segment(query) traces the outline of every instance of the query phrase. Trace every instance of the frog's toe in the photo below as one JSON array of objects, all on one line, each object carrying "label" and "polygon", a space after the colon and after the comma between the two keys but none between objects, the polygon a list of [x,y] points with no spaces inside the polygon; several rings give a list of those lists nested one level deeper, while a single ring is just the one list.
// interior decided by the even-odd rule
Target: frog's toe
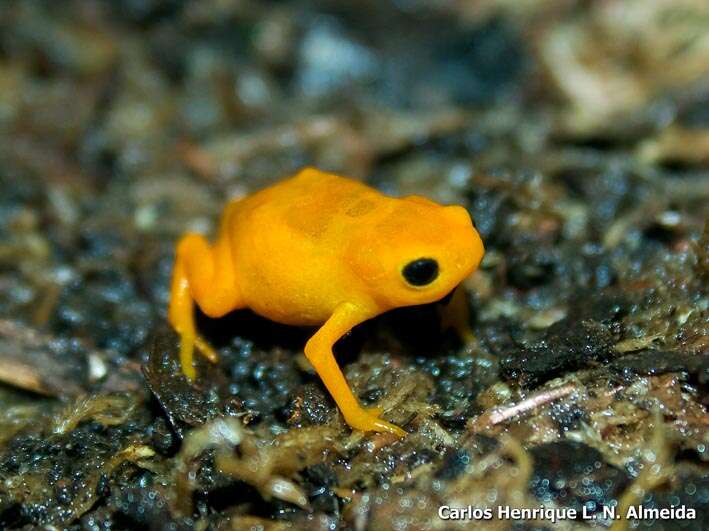
[{"label": "frog's toe", "polygon": [[391,433],[395,435],[400,438],[404,437],[409,434],[401,428],[395,425],[384,420],[378,418],[374,418],[374,426],[372,429],[373,431],[382,432],[386,432]]},{"label": "frog's toe", "polygon": [[188,379],[192,381],[196,378],[196,371],[193,365],[193,355],[194,341],[192,337],[188,335],[181,336],[180,347],[180,360],[182,372]]},{"label": "frog's toe", "polygon": [[350,418],[346,418],[346,422],[353,428],[362,431],[388,432],[400,437],[406,436],[407,432],[395,425],[372,414],[370,414],[368,410],[363,409],[360,413]]},{"label": "frog's toe", "polygon": [[200,353],[203,356],[207,359],[212,363],[218,363],[219,357],[217,353],[214,348],[210,345],[208,341],[201,337],[202,336],[197,335],[194,340],[194,344],[197,349]]},{"label": "frog's toe", "polygon": [[365,407],[367,408],[363,408],[366,413],[370,415],[375,417],[379,417],[384,411],[384,408],[380,407]]},{"label": "frog's toe", "polygon": [[466,326],[461,329],[458,329],[457,332],[460,338],[464,345],[468,345],[475,342],[476,338],[470,327]]},{"label": "frog's toe", "polygon": [[196,371],[194,367],[190,366],[182,366],[182,371],[185,376],[188,380],[193,381],[196,379]]}]

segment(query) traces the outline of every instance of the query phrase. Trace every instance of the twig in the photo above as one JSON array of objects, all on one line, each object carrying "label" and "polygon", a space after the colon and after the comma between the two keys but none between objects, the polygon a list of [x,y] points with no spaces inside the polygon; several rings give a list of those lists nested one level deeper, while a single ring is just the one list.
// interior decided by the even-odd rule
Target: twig
[{"label": "twig", "polygon": [[513,405],[509,406],[494,408],[481,416],[473,420],[472,424],[474,428],[491,427],[505,422],[516,417],[526,414],[539,407],[569,395],[577,389],[575,384],[567,384],[560,387],[542,391],[531,396]]}]

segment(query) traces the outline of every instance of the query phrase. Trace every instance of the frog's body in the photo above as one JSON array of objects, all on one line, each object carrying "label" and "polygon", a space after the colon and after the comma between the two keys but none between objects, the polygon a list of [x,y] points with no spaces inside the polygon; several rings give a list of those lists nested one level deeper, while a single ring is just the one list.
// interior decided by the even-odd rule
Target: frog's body
[{"label": "frog's body", "polygon": [[209,317],[220,317],[235,309],[248,308],[269,319],[291,325],[323,325],[306,345],[305,352],[351,426],[363,430],[388,431],[403,435],[401,429],[378,418],[375,412],[361,408],[352,394],[332,354],[332,345],[355,325],[393,308],[433,302],[447,295],[478,266],[483,254],[483,245],[466,211],[459,206],[444,207],[422,197],[392,198],[356,181],[308,168],[291,178],[228,205],[224,213],[216,242],[212,246],[201,236],[192,233],[184,236],[178,245],[169,312],[170,322],[181,335],[181,359],[184,373],[193,379],[192,352],[195,345],[211,359],[216,356],[197,335],[194,327],[193,299]]}]

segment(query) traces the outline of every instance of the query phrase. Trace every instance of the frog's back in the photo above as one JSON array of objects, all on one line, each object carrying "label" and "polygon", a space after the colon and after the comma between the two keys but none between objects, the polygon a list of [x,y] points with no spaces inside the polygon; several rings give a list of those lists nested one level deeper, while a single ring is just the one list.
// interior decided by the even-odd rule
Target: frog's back
[{"label": "frog's back", "polygon": [[385,196],[372,188],[357,181],[311,168],[306,168],[294,176],[249,197],[240,204],[241,214],[249,219],[242,219],[248,225],[268,222],[273,230],[277,225],[297,238],[302,238],[319,241],[331,234],[338,235],[348,225],[361,222],[385,209],[392,199]]}]

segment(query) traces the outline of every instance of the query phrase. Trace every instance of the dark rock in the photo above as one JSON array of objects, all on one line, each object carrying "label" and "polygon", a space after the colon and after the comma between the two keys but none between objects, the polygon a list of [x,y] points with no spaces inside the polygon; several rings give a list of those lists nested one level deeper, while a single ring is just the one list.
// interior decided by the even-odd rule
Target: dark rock
[{"label": "dark rock", "polygon": [[225,383],[223,373],[207,362],[199,363],[201,356],[195,351],[195,357],[198,362],[198,379],[192,383],[182,374],[180,362],[176,357],[178,349],[173,335],[165,333],[156,337],[147,362],[143,367],[146,383],[165,413],[172,428],[181,439],[187,427],[200,425],[213,418],[222,414],[223,391]]},{"label": "dark rock", "polygon": [[613,347],[617,339],[609,327],[591,319],[578,322],[568,317],[548,327],[543,339],[528,347],[520,347],[518,351],[507,354],[500,362],[501,374],[505,379],[519,381],[523,386],[531,388],[566,372],[609,360],[615,355]]},{"label": "dark rock", "polygon": [[646,376],[663,374],[673,372],[685,372],[697,376],[700,382],[705,383],[709,374],[709,354],[693,354],[682,352],[655,350],[643,350],[625,355],[613,361],[610,365],[612,369],[617,370],[627,375],[641,375]]},{"label": "dark rock", "polygon": [[630,478],[625,472],[605,462],[602,454],[597,450],[582,443],[571,441],[561,441],[533,447],[529,451],[534,462],[534,472],[530,484],[530,490],[540,501],[546,503],[552,502],[558,505],[576,509],[580,515],[582,507],[586,507],[587,514],[595,514],[602,511],[602,507],[614,504],[630,482]]},{"label": "dark rock", "polygon": [[693,508],[696,512],[696,517],[692,519],[646,519],[642,522],[647,528],[658,530],[671,530],[680,529],[693,530],[706,529],[709,524],[709,475],[699,472],[680,467],[671,487],[664,485],[654,490],[643,499],[642,506],[647,509],[658,509],[683,506],[687,508]]}]

